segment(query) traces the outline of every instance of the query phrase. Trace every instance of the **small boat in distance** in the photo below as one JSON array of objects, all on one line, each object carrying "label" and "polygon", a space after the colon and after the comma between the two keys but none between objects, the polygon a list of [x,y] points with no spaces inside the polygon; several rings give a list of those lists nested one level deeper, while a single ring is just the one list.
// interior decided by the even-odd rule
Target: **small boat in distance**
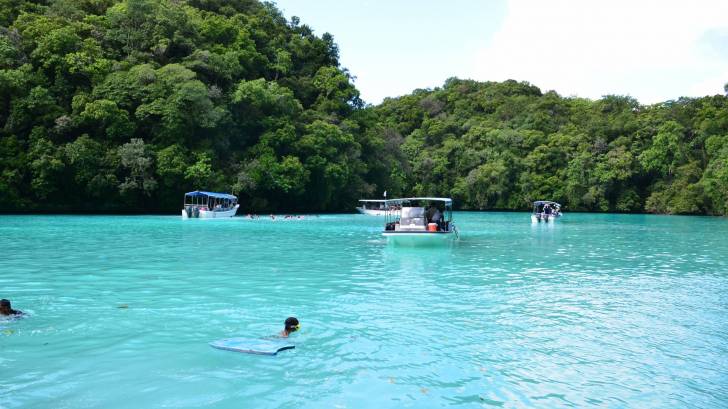
[{"label": "small boat in distance", "polygon": [[533,211],[531,217],[532,222],[537,223],[542,221],[545,222],[554,222],[558,218],[562,216],[561,209],[561,205],[558,203],[550,201],[534,201],[533,204]]},{"label": "small boat in distance", "polygon": [[386,201],[385,224],[383,235],[390,242],[407,245],[422,245],[450,241],[459,237],[458,231],[452,220],[452,199],[448,198],[426,197],[391,199]]},{"label": "small boat in distance", "polygon": [[222,193],[201,191],[193,191],[185,194],[182,215],[182,219],[195,218],[222,218],[235,216],[239,206],[237,202],[238,198],[234,195]]},{"label": "small boat in distance", "polygon": [[374,216],[381,216],[385,214],[387,207],[386,200],[380,200],[362,199],[364,200],[359,200],[360,206],[355,209],[362,214]]}]

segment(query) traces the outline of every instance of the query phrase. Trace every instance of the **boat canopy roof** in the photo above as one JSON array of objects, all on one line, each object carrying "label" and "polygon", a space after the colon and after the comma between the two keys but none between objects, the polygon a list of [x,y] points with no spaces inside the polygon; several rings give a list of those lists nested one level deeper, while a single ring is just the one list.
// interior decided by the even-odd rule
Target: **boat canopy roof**
[{"label": "boat canopy roof", "polygon": [[399,203],[411,201],[436,201],[443,202],[447,205],[452,205],[452,198],[428,197],[412,197],[410,198],[404,198],[388,199],[387,202],[394,203]]},{"label": "boat canopy roof", "polygon": [[213,192],[201,191],[192,191],[194,192],[189,192],[185,194],[185,196],[196,197],[209,197],[225,199],[237,199],[237,196],[229,194]]},{"label": "boat canopy roof", "polygon": [[380,203],[388,201],[385,199],[361,199],[363,200],[359,200],[359,202],[376,202]]},{"label": "boat canopy roof", "polygon": [[559,203],[551,201],[537,201],[533,202],[533,205],[536,206],[548,204],[558,206],[560,207],[561,206]]}]

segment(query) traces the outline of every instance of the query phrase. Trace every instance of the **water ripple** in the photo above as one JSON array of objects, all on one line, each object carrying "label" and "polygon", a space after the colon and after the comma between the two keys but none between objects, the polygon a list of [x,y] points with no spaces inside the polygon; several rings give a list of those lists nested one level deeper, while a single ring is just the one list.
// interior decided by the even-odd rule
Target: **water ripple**
[{"label": "water ripple", "polygon": [[[29,314],[22,320],[0,319],[0,408],[129,407],[129,395],[138,407],[375,408],[426,407],[726,407],[728,398],[728,220],[715,218],[569,214],[555,225],[531,225],[526,214],[457,213],[463,240],[441,249],[405,249],[388,246],[379,235],[379,218],[344,215],[322,216],[293,221],[243,220],[180,221],[178,217],[74,217],[70,216],[0,217],[0,246],[6,250],[0,262],[2,295]],[[208,341],[229,336],[265,336],[279,332],[282,320],[292,314],[302,319],[302,329],[293,339],[298,347],[273,358],[228,353],[209,348]]]}]

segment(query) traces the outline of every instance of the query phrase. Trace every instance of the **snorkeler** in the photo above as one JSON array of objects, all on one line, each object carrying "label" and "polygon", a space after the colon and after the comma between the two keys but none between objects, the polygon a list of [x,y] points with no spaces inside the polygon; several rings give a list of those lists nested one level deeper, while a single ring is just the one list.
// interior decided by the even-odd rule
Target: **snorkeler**
[{"label": "snorkeler", "polygon": [[12,309],[10,301],[6,299],[2,299],[1,301],[0,299],[0,315],[4,316],[19,315],[23,315],[25,314],[21,311]]},{"label": "snorkeler", "polygon": [[280,332],[279,336],[283,338],[287,338],[291,333],[299,330],[300,328],[300,324],[298,319],[294,317],[290,317],[285,320],[284,326],[285,324],[284,330]]}]

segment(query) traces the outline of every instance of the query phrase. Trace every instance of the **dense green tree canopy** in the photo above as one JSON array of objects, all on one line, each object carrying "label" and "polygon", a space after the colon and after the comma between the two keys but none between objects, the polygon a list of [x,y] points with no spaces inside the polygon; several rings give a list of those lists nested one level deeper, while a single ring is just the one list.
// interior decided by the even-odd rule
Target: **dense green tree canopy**
[{"label": "dense green tree canopy", "polygon": [[704,214],[726,214],[728,187],[726,181],[726,156],[728,141],[728,98],[719,95],[695,99],[685,98],[645,107],[630,97],[606,96],[596,101],[574,98],[563,98],[552,92],[544,93],[530,84],[521,82],[483,83],[452,78],[441,89],[419,90],[408,96],[388,100],[374,109],[385,135],[394,135],[402,141],[401,149],[405,156],[398,159],[405,170],[403,187],[416,195],[450,195],[465,209],[526,209],[530,201],[544,199],[560,201],[570,210]]},{"label": "dense green tree canopy", "polygon": [[317,36],[297,19],[288,22],[272,4],[249,0],[218,1],[204,0],[57,0],[53,1],[1,1],[0,27],[0,193],[4,198],[1,210],[29,210],[132,211],[171,210],[179,207],[183,192],[194,189],[232,191],[240,195],[244,208],[252,210],[335,210],[345,208],[369,187],[365,181],[368,157],[362,150],[376,134],[365,132],[368,125],[353,116],[363,107],[348,72],[338,65],[338,50],[330,34]]},{"label": "dense green tree canopy", "polygon": [[630,97],[606,96],[597,101],[562,97],[524,82],[508,81],[500,83],[450,79],[441,88],[423,90],[373,106],[364,105],[348,71],[339,65],[337,45],[330,34],[317,35],[297,18],[286,20],[273,4],[250,0],[0,0],[0,181],[1,211],[177,211],[184,191],[199,189],[234,192],[246,211],[348,211],[360,197],[379,197],[386,188],[390,195],[451,195],[463,209],[527,209],[531,200],[548,199],[562,202],[568,210],[715,214],[728,214],[728,96],[685,98],[645,107]]}]

